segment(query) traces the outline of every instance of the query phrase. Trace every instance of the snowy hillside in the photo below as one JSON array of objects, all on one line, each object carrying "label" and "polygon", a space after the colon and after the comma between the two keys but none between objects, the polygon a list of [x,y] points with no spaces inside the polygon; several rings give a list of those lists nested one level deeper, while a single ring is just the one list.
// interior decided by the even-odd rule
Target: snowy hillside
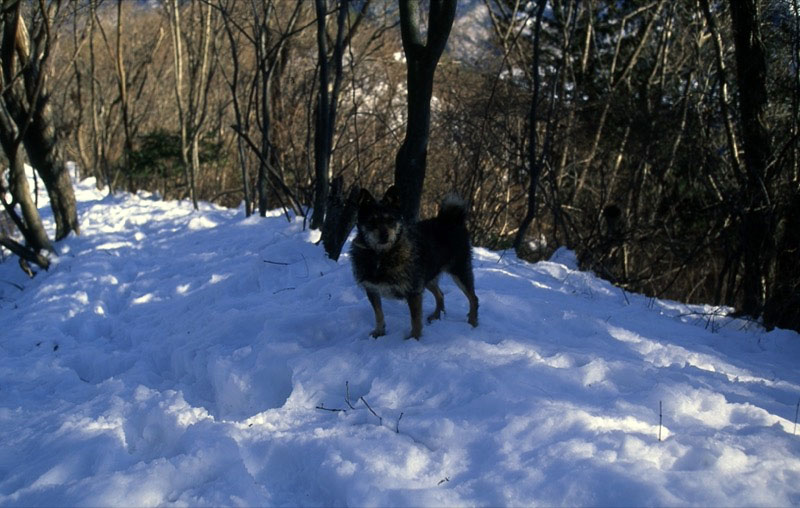
[{"label": "snowy hillside", "polygon": [[[795,413],[800,393],[800,335],[780,330],[768,333],[743,321],[710,316],[711,310],[627,294],[590,274],[574,270],[568,251],[552,262],[528,264],[510,254],[475,249],[476,286],[481,303],[479,328],[466,324],[467,300],[448,278],[442,284],[448,312],[443,320],[425,327],[421,342],[402,340],[411,327],[405,303],[384,301],[388,335],[376,341],[368,337],[374,317],[364,294],[354,284],[347,255],[336,264],[326,258],[314,235],[277,213],[266,219],[208,205],[193,213],[188,203],[164,202],[146,194],[106,197],[88,180],[76,186],[83,235],[62,241],[52,269],[28,281],[12,257],[0,265],[0,505],[148,506],[152,505],[399,506],[643,505],[786,506],[800,504],[800,435],[795,435]],[[425,312],[433,308],[432,296],[425,294]]]}]

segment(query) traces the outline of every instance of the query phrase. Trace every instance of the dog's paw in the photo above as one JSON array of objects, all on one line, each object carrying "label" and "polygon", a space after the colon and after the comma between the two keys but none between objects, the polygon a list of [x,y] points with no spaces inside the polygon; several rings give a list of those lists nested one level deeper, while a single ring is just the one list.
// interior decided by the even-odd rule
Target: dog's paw
[{"label": "dog's paw", "polygon": [[372,338],[376,339],[386,334],[385,327],[381,327],[373,330],[370,334]]},{"label": "dog's paw", "polygon": [[441,317],[441,313],[440,311],[436,311],[428,316],[427,317],[427,323],[429,324],[436,320],[439,320]]}]

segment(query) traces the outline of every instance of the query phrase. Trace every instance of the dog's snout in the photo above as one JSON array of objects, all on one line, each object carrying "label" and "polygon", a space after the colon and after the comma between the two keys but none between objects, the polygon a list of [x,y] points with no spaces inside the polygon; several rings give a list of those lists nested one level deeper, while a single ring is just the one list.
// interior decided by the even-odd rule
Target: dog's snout
[{"label": "dog's snout", "polygon": [[389,232],[388,228],[384,227],[380,227],[382,228],[379,228],[379,237],[380,243],[387,243],[389,239]]}]

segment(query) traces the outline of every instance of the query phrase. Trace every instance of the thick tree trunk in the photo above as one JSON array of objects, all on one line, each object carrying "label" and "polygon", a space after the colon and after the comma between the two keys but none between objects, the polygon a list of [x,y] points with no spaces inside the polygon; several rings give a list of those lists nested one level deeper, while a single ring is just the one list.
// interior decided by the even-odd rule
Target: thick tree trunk
[{"label": "thick tree trunk", "polygon": [[769,189],[770,180],[767,170],[771,149],[769,135],[764,119],[768,101],[766,86],[767,75],[765,50],[760,30],[758,0],[730,0],[737,72],[737,76],[746,179],[744,186],[743,216],[740,233],[744,257],[744,269],[742,289],[742,312],[759,317],[768,298],[770,268],[775,252],[775,229],[774,212]]},{"label": "thick tree trunk", "polygon": [[69,235],[73,231],[80,235],[80,229],[77,216],[76,200],[71,180],[64,161],[60,153],[49,113],[49,107],[41,105],[34,110],[33,119],[23,138],[23,142],[30,162],[40,175],[48,192],[56,226],[55,240],[59,241]]},{"label": "thick tree trunk", "polygon": [[328,257],[334,261],[338,260],[342,248],[350,232],[355,225],[358,208],[358,198],[360,189],[356,184],[351,188],[346,199],[344,198],[343,179],[340,175],[333,180],[326,207],[325,223],[322,229],[322,242]]},{"label": "thick tree trunk", "polygon": [[403,197],[403,215],[406,220],[414,221],[418,219],[423,185],[426,171],[427,152],[430,130],[431,107],[434,73],[447,41],[453,23],[457,2],[453,0],[430,0],[427,36],[427,41],[423,44],[418,23],[419,15],[419,0],[400,0],[400,15],[401,33],[407,64],[407,88],[408,92],[406,136],[396,156],[395,171],[395,184]]},{"label": "thick tree trunk", "polygon": [[774,279],[774,285],[765,306],[763,317],[765,326],[769,329],[776,327],[788,328],[800,330],[800,265],[798,261],[800,257],[800,189],[795,191],[781,214],[782,218],[778,228],[780,240],[776,252],[776,275]]},{"label": "thick tree trunk", "polygon": [[319,83],[315,113],[314,149],[315,163],[315,180],[314,203],[310,226],[314,229],[321,228],[324,220],[329,178],[328,173],[330,152],[331,148],[329,142],[331,138],[329,134],[333,127],[329,122],[330,99],[329,95],[329,63],[327,53],[326,4],[325,0],[315,0],[315,7],[317,19],[317,40],[319,75]]},{"label": "thick tree trunk", "polygon": [[[17,156],[9,155],[9,186],[14,202],[20,206],[22,224],[18,222],[17,227],[23,235],[27,245],[32,251],[37,253],[42,250],[53,251],[52,245],[44,227],[33,199],[28,183],[23,164]],[[11,210],[5,210],[13,217]]]},{"label": "thick tree trunk", "polygon": [[[331,61],[327,59],[327,33],[325,27],[325,0],[315,0],[318,28],[317,35],[320,76],[316,114],[315,145],[315,186],[314,207],[311,223],[312,228],[323,227],[326,211],[327,195],[330,176],[330,160],[333,147],[333,139],[336,123],[337,104],[343,76],[343,67],[342,63],[345,43],[345,23],[349,9],[349,0],[338,0],[337,31]],[[330,68],[333,64],[334,77],[332,90],[328,91],[330,80]],[[348,38],[352,33],[352,28]]]},{"label": "thick tree trunk", "polygon": [[[56,225],[56,240],[64,239],[71,231],[79,232],[75,199],[71,181],[60,153],[48,105],[49,94],[46,83],[45,68],[51,40],[46,40],[45,51],[31,54],[28,39],[28,32],[22,20],[19,3],[10,3],[3,9],[3,33],[0,51],[5,89],[2,98],[10,119],[15,125],[5,134],[17,139],[11,143],[16,147],[20,136],[31,164],[41,176],[49,195]],[[16,77],[17,68],[22,77]]]},{"label": "thick tree trunk", "polygon": [[[19,141],[15,124],[5,112],[0,112],[0,145],[8,160],[9,166],[9,173],[8,190],[2,186],[2,177],[0,177],[0,199],[5,210],[25,239],[28,249],[37,253],[42,250],[53,251],[52,245],[43,225],[29,187],[23,163],[19,156]],[[6,190],[10,191],[12,198],[11,204],[6,202],[4,196]],[[22,213],[21,219],[13,207],[18,204]]]}]

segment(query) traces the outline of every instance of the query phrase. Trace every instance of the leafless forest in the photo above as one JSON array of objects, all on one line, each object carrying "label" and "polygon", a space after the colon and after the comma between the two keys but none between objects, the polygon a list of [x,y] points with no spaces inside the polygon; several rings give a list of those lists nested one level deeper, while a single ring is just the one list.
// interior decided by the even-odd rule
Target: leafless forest
[{"label": "leafless forest", "polygon": [[[625,289],[682,301],[729,305],[772,326],[800,328],[800,144],[798,138],[800,99],[800,0],[530,0],[461,1],[444,53],[436,65],[420,216],[432,215],[441,196],[454,189],[471,202],[470,226],[474,244],[495,249],[514,248],[524,259],[544,259],[561,245],[574,249],[582,265]],[[388,0],[166,0],[145,2],[88,0],[83,1],[3,3],[3,92],[6,105],[29,66],[41,64],[42,79],[24,82],[27,99],[45,98],[60,159],[75,161],[81,177],[93,176],[110,191],[148,189],[168,199],[206,200],[233,207],[245,202],[247,214],[277,208],[312,219],[309,208],[327,194],[331,181],[381,192],[393,182],[398,152],[406,134],[409,66],[401,35],[399,2]],[[3,147],[6,154],[24,144],[28,159],[33,159],[19,119]],[[32,63],[15,62],[20,24],[26,26]],[[426,9],[448,2],[429,0],[419,9],[430,40],[439,32]],[[20,121],[33,126],[35,107]]]}]

